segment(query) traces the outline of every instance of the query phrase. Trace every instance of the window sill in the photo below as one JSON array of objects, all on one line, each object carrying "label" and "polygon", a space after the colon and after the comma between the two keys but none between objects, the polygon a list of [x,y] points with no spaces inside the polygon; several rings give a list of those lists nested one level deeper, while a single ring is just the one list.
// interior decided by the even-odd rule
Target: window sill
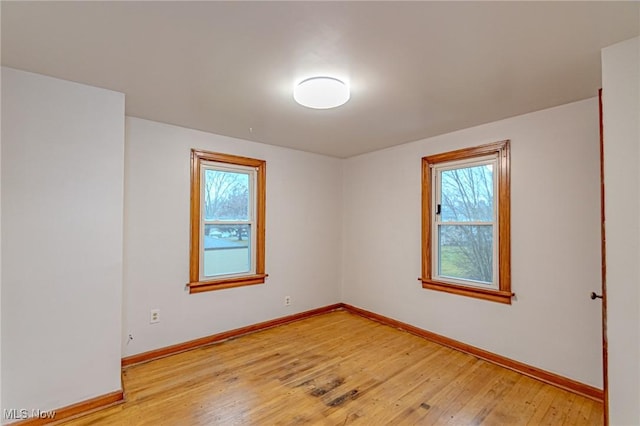
[{"label": "window sill", "polygon": [[499,290],[494,290],[478,288],[460,285],[446,283],[423,278],[418,278],[422,283],[423,288],[476,298],[504,304],[511,304],[512,297],[516,294],[511,292]]},{"label": "window sill", "polygon": [[253,275],[249,275],[224,279],[192,282],[188,284],[190,294],[225,289],[230,288],[250,285],[263,284],[268,276],[268,274],[257,274]]}]

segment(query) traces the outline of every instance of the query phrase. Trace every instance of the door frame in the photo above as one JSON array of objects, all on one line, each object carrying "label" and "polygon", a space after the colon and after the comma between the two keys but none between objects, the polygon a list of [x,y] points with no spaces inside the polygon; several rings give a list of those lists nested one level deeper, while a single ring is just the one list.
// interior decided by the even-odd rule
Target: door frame
[{"label": "door frame", "polygon": [[602,313],[602,350],[603,372],[603,418],[605,426],[609,425],[608,379],[608,352],[607,329],[607,303],[606,280],[606,243],[605,220],[605,193],[604,170],[604,138],[603,115],[602,88],[598,89],[599,119],[599,135],[600,163],[600,189],[601,211],[601,253]]}]

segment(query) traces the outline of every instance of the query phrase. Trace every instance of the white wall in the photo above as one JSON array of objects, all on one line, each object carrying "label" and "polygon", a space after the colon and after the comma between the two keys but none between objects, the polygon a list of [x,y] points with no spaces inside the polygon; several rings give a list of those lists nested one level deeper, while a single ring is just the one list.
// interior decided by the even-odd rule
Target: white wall
[{"label": "white wall", "polygon": [[[341,252],[341,218],[342,164],[338,159],[236,139],[134,118],[127,118],[125,158],[125,303],[124,356],[135,354],[275,318],[339,302]],[[189,182],[191,148],[195,148],[262,159],[267,161],[266,204],[266,271],[269,275],[266,284],[191,294],[185,288],[189,271]],[[149,325],[149,313],[152,308],[161,309],[161,323]],[[283,303],[285,296],[292,296],[292,305],[286,308]],[[134,340],[126,344],[127,335],[132,333]]]},{"label": "white wall", "polygon": [[[602,387],[601,336],[601,304],[588,299],[590,291],[601,289],[598,113],[596,98],[492,123],[348,159],[344,165],[344,242],[343,301],[519,361],[598,387]],[[497,141],[511,139],[512,289],[517,295],[512,306],[424,289],[418,280],[421,268],[421,156]]]},{"label": "white wall", "polygon": [[[1,200],[2,200],[1,193],[1,188],[0,191],[0,333],[2,329],[2,305],[1,301],[2,287],[2,253],[1,246],[2,236],[1,225],[2,221],[1,219],[2,215]],[[1,413],[3,408],[2,389],[2,340],[0,337],[0,411]],[[2,138],[0,135],[0,178],[2,171],[1,162],[2,154],[1,156],[2,148]],[[2,102],[0,102],[0,130],[2,127]],[[0,95],[2,92],[2,82],[0,77]],[[0,424],[2,421],[0,417]]]},{"label": "white wall", "polygon": [[[2,74],[2,366],[3,408],[56,408],[119,389],[120,358],[255,323],[343,301],[595,386],[601,386],[600,304],[587,299],[590,291],[600,289],[599,181],[597,100],[591,99],[343,160],[251,142],[129,117],[123,130],[124,104],[121,94],[4,68]],[[512,278],[517,298],[510,306],[422,289],[417,279],[420,272],[420,158],[426,155],[508,138],[512,140]],[[266,284],[188,295],[189,207],[189,149],[198,148],[267,160],[267,203]],[[149,325],[149,310],[161,309],[161,323]],[[31,253],[37,244],[39,253],[48,253],[34,264]],[[283,305],[284,295],[293,297],[290,308]]]},{"label": "white wall", "polygon": [[640,261],[640,151],[640,134],[639,130],[640,112],[640,37],[611,46],[602,50],[605,189],[607,288],[609,399],[610,421],[611,425],[640,425]]},{"label": "white wall", "polygon": [[124,96],[118,93],[2,67],[2,171],[1,188],[2,210],[2,406],[6,409],[55,409],[120,389],[120,345],[121,323],[124,120]]}]

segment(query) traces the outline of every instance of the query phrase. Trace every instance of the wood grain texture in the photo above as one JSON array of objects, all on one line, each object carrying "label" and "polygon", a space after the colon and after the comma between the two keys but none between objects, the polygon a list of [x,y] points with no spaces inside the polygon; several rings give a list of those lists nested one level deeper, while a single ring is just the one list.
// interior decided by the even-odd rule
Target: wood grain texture
[{"label": "wood grain texture", "polygon": [[123,358],[121,363],[123,367],[129,366],[134,364],[146,362],[204,346],[241,336],[247,334],[285,324],[336,310],[342,308],[342,304],[335,304],[294,314],[224,332],[154,350],[138,354]]},{"label": "wood grain texture", "polygon": [[10,424],[13,426],[32,426],[49,424],[54,423],[58,423],[63,420],[72,418],[76,416],[83,415],[99,410],[114,406],[124,402],[124,395],[123,391],[117,391],[97,397],[55,410],[55,416],[51,419],[37,419],[35,418],[17,422]]},{"label": "wood grain texture", "polygon": [[404,330],[434,342],[466,353],[546,383],[591,399],[599,402],[603,402],[603,390],[594,387],[526,364],[464,343],[390,318],[353,306],[347,304],[343,304],[344,308],[351,312],[362,316],[399,329]]},{"label": "wood grain texture", "polygon": [[268,274],[257,274],[253,275],[248,275],[224,279],[220,279],[213,281],[204,281],[192,282],[188,284],[191,294],[214,290],[218,290],[243,286],[259,284],[263,284],[268,276]]},{"label": "wood grain texture", "polygon": [[430,281],[433,275],[432,252],[433,251],[431,233],[431,222],[432,200],[432,172],[428,158],[424,157],[422,160],[422,204],[421,217],[422,267],[420,281]]},{"label": "wood grain texture", "polygon": [[498,223],[499,229],[498,233],[499,271],[499,277],[500,293],[510,293],[507,303],[511,304],[511,298],[514,294],[511,288],[511,230],[510,226],[511,222],[511,178],[511,166],[510,141],[506,140],[498,143],[500,147],[498,154],[499,168],[498,172],[499,198],[499,204],[498,208],[499,212]]},{"label": "wood grain texture", "polygon": [[198,151],[192,149],[191,154],[191,165],[190,170],[191,176],[190,180],[191,184],[190,191],[190,266],[189,279],[190,283],[199,281],[199,265],[200,261],[199,257],[200,237],[200,211],[201,207],[200,194],[201,181],[200,158]]},{"label": "wood grain texture", "polygon": [[[511,290],[510,202],[510,140],[506,140],[497,142],[428,156],[422,158],[422,274],[419,279],[422,283],[423,288],[507,304],[511,304],[511,300],[514,294]],[[470,286],[460,285],[434,280],[433,257],[432,203],[432,192],[433,188],[432,167],[436,164],[446,162],[472,159],[490,154],[497,155],[497,168],[496,173],[498,181],[498,256],[500,260],[498,268],[499,290],[486,289]]]},{"label": "wood grain texture", "polygon": [[419,279],[422,283],[422,288],[442,291],[459,295],[473,297],[500,303],[511,304],[511,300],[514,295],[511,291],[506,291],[486,289],[440,282],[422,278],[424,279]]},{"label": "wood grain texture", "polygon": [[[248,285],[263,284],[267,276],[265,271],[266,181],[266,164],[264,160],[192,149],[191,154],[190,222],[190,266],[188,287],[191,294]],[[256,241],[255,245],[256,261],[256,267],[255,274],[237,277],[200,281],[200,251],[201,237],[200,233],[201,213],[201,167],[203,161],[223,163],[251,167],[255,168],[257,173],[256,186]]]},{"label": "wood grain texture", "polygon": [[607,313],[606,268],[606,255],[605,200],[604,163],[604,134],[603,111],[602,88],[598,90],[599,110],[599,139],[600,161],[600,191],[601,213],[601,272],[602,290],[602,340],[603,362],[604,407],[604,424],[608,425],[609,412],[608,393],[608,351],[607,328]]},{"label": "wood grain texture", "polygon": [[417,424],[490,425],[548,424],[599,425],[602,421],[602,404],[543,383],[472,356],[343,310],[338,310],[179,354],[124,369],[124,380],[127,397],[126,403],[65,423],[72,426],[105,425],[295,425],[413,425]]}]

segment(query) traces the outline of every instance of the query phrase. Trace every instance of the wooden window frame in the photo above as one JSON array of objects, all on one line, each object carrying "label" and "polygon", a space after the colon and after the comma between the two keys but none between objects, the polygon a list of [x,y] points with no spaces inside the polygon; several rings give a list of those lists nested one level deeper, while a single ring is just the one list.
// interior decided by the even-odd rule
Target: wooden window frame
[{"label": "wooden window frame", "polygon": [[[268,274],[265,273],[265,230],[266,176],[266,161],[252,158],[192,149],[191,154],[190,241],[190,279],[188,285],[190,294],[242,286],[260,284],[264,283]],[[200,280],[200,249],[203,243],[201,236],[201,223],[202,217],[201,190],[202,162],[215,162],[238,166],[251,167],[256,169],[256,184],[254,193],[256,233],[255,240],[255,272],[250,274],[230,277],[216,278],[205,280]]]},{"label": "wooden window frame", "polygon": [[[510,140],[504,140],[499,142],[428,156],[422,158],[422,275],[420,279],[423,288],[471,297],[510,305],[514,294],[511,289],[510,244]],[[473,159],[497,154],[497,169],[495,173],[498,185],[497,207],[498,211],[498,279],[499,289],[493,289],[455,284],[434,279],[432,251],[432,238],[433,208],[432,204],[433,190],[432,167],[437,164]]]}]

